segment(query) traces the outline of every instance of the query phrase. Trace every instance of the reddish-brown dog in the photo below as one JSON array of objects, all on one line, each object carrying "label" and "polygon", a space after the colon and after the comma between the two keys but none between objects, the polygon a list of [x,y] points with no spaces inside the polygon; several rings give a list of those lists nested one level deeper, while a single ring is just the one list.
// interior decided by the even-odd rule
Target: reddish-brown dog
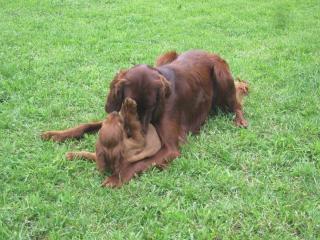
[{"label": "reddish-brown dog", "polygon": [[[197,133],[208,117],[210,112],[216,108],[235,113],[235,125],[247,127],[247,121],[244,119],[241,100],[237,96],[235,82],[230,72],[228,64],[218,55],[202,51],[194,50],[179,55],[175,52],[169,52],[159,57],[156,62],[156,67],[144,65],[137,65],[128,70],[122,71],[116,75],[110,86],[110,92],[108,96],[105,108],[107,112],[119,111],[124,98],[130,97],[136,101],[138,109],[138,114],[145,133],[150,122],[155,126],[162,142],[162,147],[155,155],[120,169],[120,178],[113,178],[109,180],[111,186],[119,186],[128,181],[137,173],[144,171],[153,165],[164,167],[171,160],[179,156],[179,144],[185,140],[188,132]],[[47,132],[42,136],[46,139],[52,139],[56,141],[62,141],[68,138],[80,138],[85,132],[97,131],[101,126],[101,122],[85,124],[78,127],[63,131]],[[247,84],[244,90],[240,83],[238,88],[244,96],[247,91]]]},{"label": "reddish-brown dog", "polygon": [[127,97],[121,107],[120,113],[116,112],[113,112],[109,114],[102,124],[96,144],[96,149],[95,153],[83,151],[79,152],[68,152],[66,156],[68,160],[72,160],[75,158],[81,158],[96,162],[98,170],[102,173],[108,170],[112,172],[112,177],[108,177],[102,184],[102,186],[113,186],[113,182],[109,179],[118,178],[122,179],[120,174],[121,168],[126,168],[134,162],[144,159],[144,158],[152,156],[158,152],[161,147],[161,143],[158,135],[153,125],[149,124],[147,133],[143,135],[141,124],[138,118],[136,105],[135,101]]}]

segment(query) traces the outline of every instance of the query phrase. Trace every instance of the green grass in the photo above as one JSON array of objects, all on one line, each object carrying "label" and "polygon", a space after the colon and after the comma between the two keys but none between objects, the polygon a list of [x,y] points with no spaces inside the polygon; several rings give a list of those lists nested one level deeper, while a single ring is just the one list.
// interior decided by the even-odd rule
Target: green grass
[{"label": "green grass", "polygon": [[[58,0],[48,1],[0,1],[0,234],[0,239],[217,239],[320,239],[320,39],[320,1],[250,1],[238,0],[214,1],[113,1]],[[151,170],[117,190],[99,188],[102,178],[93,165],[84,161],[68,162],[63,155],[69,150],[93,150],[96,136],[87,136],[80,141],[71,141],[61,144],[40,141],[39,135],[42,130],[61,129],[104,117],[104,103],[110,81],[118,70],[139,63],[153,64],[156,56],[168,50],[186,51],[195,48],[217,52],[228,61],[234,75],[250,81],[251,91],[245,105],[246,116],[251,126],[247,129],[237,129],[232,122],[232,116],[221,115],[209,119],[199,136],[189,136],[187,144],[182,147],[182,155],[164,171]]]}]

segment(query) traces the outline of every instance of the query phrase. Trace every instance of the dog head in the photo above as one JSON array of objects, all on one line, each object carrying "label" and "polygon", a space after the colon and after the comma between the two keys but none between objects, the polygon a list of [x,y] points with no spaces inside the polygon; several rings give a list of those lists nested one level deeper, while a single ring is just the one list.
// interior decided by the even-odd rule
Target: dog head
[{"label": "dog head", "polygon": [[105,108],[106,112],[119,111],[121,107],[121,105],[125,98],[130,97],[137,103],[137,109],[140,121],[141,121],[143,129],[146,132],[149,123],[157,121],[162,113],[166,98],[170,97],[170,85],[169,81],[156,70],[156,69],[146,65],[138,65],[128,70],[122,70],[117,74],[111,83],[110,88],[110,92],[107,98]]},{"label": "dog head", "polygon": [[112,172],[115,173],[119,172],[120,165],[124,155],[124,143],[125,133],[123,124],[123,120],[118,112],[111,112],[108,116],[104,121],[100,130],[98,140],[96,145],[97,161],[97,166],[99,170],[107,168]]}]

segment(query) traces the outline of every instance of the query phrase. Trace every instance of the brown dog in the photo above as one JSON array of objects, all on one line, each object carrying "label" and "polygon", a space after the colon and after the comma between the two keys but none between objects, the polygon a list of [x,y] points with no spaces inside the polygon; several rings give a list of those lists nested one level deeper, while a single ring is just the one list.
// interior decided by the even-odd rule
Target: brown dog
[{"label": "brown dog", "polygon": [[[184,141],[188,133],[198,133],[211,112],[218,108],[227,112],[235,113],[235,125],[247,128],[247,122],[243,115],[242,97],[246,91],[240,83],[236,86],[226,61],[216,54],[194,50],[181,54],[170,52],[159,57],[156,62],[156,67],[145,65],[138,65],[126,70],[120,71],[111,82],[110,89],[105,108],[107,112],[119,111],[125,98],[130,97],[136,101],[138,114],[144,133],[148,130],[149,123],[153,123],[162,142],[162,148],[153,156],[142,160],[120,170],[121,180],[114,178],[110,179],[113,185],[120,185],[130,180],[136,173],[144,171],[154,165],[161,167],[166,166],[168,162],[180,155],[179,144]],[[48,132],[43,135],[46,139],[52,139],[61,142],[67,138],[80,138],[84,133],[100,129],[102,122],[85,124],[78,127],[58,132]],[[236,93],[241,90],[241,94]]]},{"label": "brown dog", "polygon": [[[67,159],[71,160],[75,158],[83,158],[96,162],[98,170],[102,173],[109,169],[112,173],[111,179],[121,177],[120,173],[122,167],[129,167],[131,163],[135,162],[155,154],[161,147],[161,143],[158,135],[153,125],[150,124],[146,135],[143,134],[141,125],[138,119],[136,104],[134,100],[126,98],[121,108],[120,113],[116,112],[112,112],[103,122],[100,130],[98,139],[96,143],[96,152],[92,153],[83,151],[79,152],[68,152],[66,155]],[[102,184],[104,186],[113,186],[108,177]]]}]

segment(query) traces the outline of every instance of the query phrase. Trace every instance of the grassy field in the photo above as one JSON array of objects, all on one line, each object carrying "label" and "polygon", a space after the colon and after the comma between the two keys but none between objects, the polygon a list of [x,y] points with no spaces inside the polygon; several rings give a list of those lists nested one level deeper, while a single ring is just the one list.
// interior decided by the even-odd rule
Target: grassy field
[{"label": "grassy field", "polygon": [[[319,1],[251,1],[237,0],[215,1],[93,1],[78,0],[26,1],[0,1],[0,235],[0,239],[229,239],[320,239],[320,5]],[[103,178],[95,169],[95,165],[84,161],[68,162],[63,155],[69,150],[94,150],[95,135],[87,136],[80,141],[68,141],[62,144],[41,141],[39,135],[43,130],[61,129],[104,117],[104,104],[110,81],[118,70],[140,63],[153,64],[156,56],[168,50],[185,51],[196,48],[218,53],[228,61],[234,75],[250,81],[251,91],[246,101],[245,112],[250,125],[248,129],[237,129],[232,122],[232,116],[221,115],[209,119],[199,136],[189,136],[187,144],[182,147],[182,156],[174,161],[165,171],[151,170],[117,190],[98,187]]]}]

